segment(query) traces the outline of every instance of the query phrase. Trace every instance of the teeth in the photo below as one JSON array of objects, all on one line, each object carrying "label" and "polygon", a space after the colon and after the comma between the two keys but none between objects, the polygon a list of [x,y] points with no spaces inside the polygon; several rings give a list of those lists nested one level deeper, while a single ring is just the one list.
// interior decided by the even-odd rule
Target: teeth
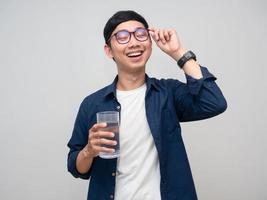
[{"label": "teeth", "polygon": [[138,56],[142,54],[142,52],[133,52],[126,55],[130,56]]}]

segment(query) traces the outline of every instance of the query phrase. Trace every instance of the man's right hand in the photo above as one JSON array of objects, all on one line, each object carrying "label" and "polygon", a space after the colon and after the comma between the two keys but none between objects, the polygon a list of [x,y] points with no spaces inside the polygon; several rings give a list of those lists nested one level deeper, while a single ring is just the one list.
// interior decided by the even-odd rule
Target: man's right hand
[{"label": "man's right hand", "polygon": [[89,130],[88,141],[88,142],[83,151],[84,151],[84,155],[89,158],[93,158],[99,155],[100,152],[111,153],[113,153],[115,150],[113,148],[109,148],[105,147],[106,145],[110,146],[114,146],[116,145],[116,141],[111,139],[114,138],[114,133],[112,132],[107,131],[103,130],[108,125],[105,123],[96,123],[98,124],[94,124],[92,128]]}]

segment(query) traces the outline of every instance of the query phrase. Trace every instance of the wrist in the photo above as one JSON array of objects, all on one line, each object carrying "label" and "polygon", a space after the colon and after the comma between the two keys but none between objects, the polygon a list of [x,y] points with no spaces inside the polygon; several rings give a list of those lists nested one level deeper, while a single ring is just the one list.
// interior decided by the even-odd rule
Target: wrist
[{"label": "wrist", "polygon": [[94,157],[92,153],[88,150],[87,145],[85,148],[81,150],[82,152],[83,157],[86,159],[92,159]]},{"label": "wrist", "polygon": [[182,69],[183,69],[184,65],[189,61],[193,60],[196,61],[196,55],[191,51],[187,51],[187,52],[183,54],[181,58],[177,61],[178,66]]},{"label": "wrist", "polygon": [[182,48],[179,49],[173,53],[171,57],[177,62],[187,51],[186,49]]}]

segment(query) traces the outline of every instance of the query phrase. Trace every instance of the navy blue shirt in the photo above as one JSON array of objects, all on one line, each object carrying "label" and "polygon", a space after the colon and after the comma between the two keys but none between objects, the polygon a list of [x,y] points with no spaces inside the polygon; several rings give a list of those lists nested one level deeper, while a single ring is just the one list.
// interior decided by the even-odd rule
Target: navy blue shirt
[{"label": "navy blue shirt", "polygon": [[[161,196],[162,200],[196,200],[197,197],[187,155],[185,149],[181,134],[180,122],[199,120],[209,118],[217,115],[226,110],[227,105],[224,96],[215,82],[216,78],[204,67],[200,67],[204,78],[196,79],[186,75],[187,82],[186,84],[174,79],[162,79],[160,80],[146,76],[146,81],[147,87],[145,101],[146,116],[155,144],[158,154],[160,166],[160,177],[161,175],[160,188]],[[88,141],[88,131],[96,122],[96,113],[101,111],[120,110],[120,105],[116,98],[116,90],[117,76],[112,84],[86,97],[81,104],[79,110],[75,123],[71,139],[68,144],[70,150],[68,156],[68,171],[75,177],[85,179],[90,179],[88,191],[88,199],[93,200],[105,200],[114,198],[117,159],[103,159],[99,157],[94,158],[91,168],[87,173],[81,174],[77,171],[76,164],[76,159],[78,154],[86,145]]]}]

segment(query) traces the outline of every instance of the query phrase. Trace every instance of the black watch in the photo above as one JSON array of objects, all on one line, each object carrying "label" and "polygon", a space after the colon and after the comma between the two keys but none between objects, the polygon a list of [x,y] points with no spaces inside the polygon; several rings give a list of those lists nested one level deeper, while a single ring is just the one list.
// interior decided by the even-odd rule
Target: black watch
[{"label": "black watch", "polygon": [[194,59],[196,62],[196,55],[191,51],[186,52],[180,59],[179,59],[177,63],[180,68],[182,69],[185,63],[191,59]]}]

